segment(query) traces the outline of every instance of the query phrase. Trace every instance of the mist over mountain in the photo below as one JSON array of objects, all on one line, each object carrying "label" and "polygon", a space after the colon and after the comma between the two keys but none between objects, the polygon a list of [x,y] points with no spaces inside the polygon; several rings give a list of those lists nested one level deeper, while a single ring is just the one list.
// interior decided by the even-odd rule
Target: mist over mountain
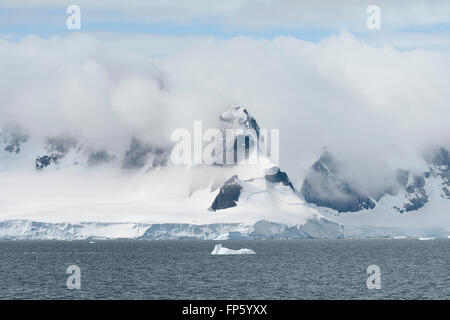
[{"label": "mist over mountain", "polygon": [[177,128],[192,129],[194,120],[202,120],[205,128],[221,127],[217,116],[231,104],[244,104],[263,128],[280,128],[280,160],[283,168],[300,170],[301,176],[293,182],[300,187],[303,176],[325,146],[338,158],[351,164],[353,179],[365,189],[381,187],[395,169],[406,161],[419,172],[426,165],[421,156],[423,149],[433,146],[449,146],[448,109],[449,93],[445,84],[450,70],[448,55],[444,52],[421,50],[400,51],[393,48],[368,46],[346,32],[314,43],[287,37],[271,39],[233,38],[225,40],[194,38],[188,40],[179,38],[165,39],[149,36],[129,37],[80,34],[46,39],[29,35],[16,42],[0,41],[1,73],[0,80],[0,127],[19,127],[22,133],[33,139],[44,139],[57,136],[68,136],[95,150],[102,150],[115,155],[126,152],[133,137],[157,148],[163,148],[170,143],[170,133]]},{"label": "mist over mountain", "polygon": [[[0,174],[3,184],[0,190],[6,199],[0,210],[1,219],[42,219],[46,221],[114,221],[202,223],[209,222],[257,222],[257,212],[268,211],[258,218],[276,222],[302,223],[307,219],[387,225],[422,225],[422,218],[397,219],[434,208],[439,214],[426,220],[428,225],[450,225],[450,219],[443,214],[449,201],[449,165],[450,128],[448,124],[450,94],[446,84],[450,71],[450,60],[447,52],[427,50],[402,51],[391,47],[372,47],[345,31],[315,43],[288,37],[278,37],[271,40],[241,37],[217,39],[199,37],[170,39],[145,35],[132,37],[85,34],[46,38],[27,36],[17,41],[0,40]],[[202,121],[204,129],[237,126],[248,129],[280,129],[280,163],[276,170],[270,166],[206,166],[176,167],[169,159],[174,142],[169,139],[173,130],[183,128],[192,131],[195,120]],[[237,176],[231,197],[236,205],[221,207],[220,203],[230,203],[216,198],[233,176]],[[394,217],[392,221],[369,213],[379,211]],[[230,105],[244,107],[231,112]],[[364,214],[370,215],[370,219],[360,218]],[[217,214],[208,211],[214,206]],[[244,204],[242,195],[249,196]]]}]

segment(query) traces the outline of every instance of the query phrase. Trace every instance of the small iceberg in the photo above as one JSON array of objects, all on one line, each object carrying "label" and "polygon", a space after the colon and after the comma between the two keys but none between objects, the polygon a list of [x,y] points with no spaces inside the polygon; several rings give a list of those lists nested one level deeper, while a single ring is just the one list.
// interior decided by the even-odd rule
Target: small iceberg
[{"label": "small iceberg", "polygon": [[432,237],[421,237],[418,239],[424,241],[429,240],[433,240],[436,238]]},{"label": "small iceberg", "polygon": [[216,244],[211,254],[214,255],[219,255],[238,254],[256,254],[254,250],[244,248],[237,250],[230,249],[228,248],[222,247],[222,244]]}]

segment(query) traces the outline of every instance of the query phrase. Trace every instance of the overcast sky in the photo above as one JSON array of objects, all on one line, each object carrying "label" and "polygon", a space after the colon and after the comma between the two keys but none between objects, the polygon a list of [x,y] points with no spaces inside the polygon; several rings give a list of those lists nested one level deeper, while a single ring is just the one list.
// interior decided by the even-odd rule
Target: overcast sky
[{"label": "overcast sky", "polygon": [[[0,1],[0,120],[3,125],[17,123],[36,136],[47,136],[66,132],[96,146],[110,148],[122,142],[125,148],[132,134],[154,143],[164,144],[169,139],[171,130],[181,127],[191,128],[194,120],[203,120],[207,125],[214,126],[221,111],[234,102],[245,105],[263,128],[280,128],[280,164],[294,175],[293,180],[299,179],[325,146],[351,165],[356,181],[364,172],[365,189],[381,185],[392,168],[403,167],[421,169],[424,164],[418,155],[427,145],[449,145],[450,91],[447,86],[450,75],[450,1],[348,1],[344,2],[330,1],[215,1],[145,1],[79,1],[82,27],[80,31],[66,30],[66,8],[51,1],[19,1]],[[381,30],[368,30],[366,7],[376,3],[381,9]]]},{"label": "overcast sky", "polygon": [[[360,0],[333,1],[281,0],[240,0],[218,1],[200,0],[180,1],[176,0],[124,1],[117,0],[103,1],[92,1],[82,0],[64,3],[47,0],[26,1],[22,0],[1,0],[0,5],[0,27],[3,33],[22,35],[31,33],[45,36],[60,35],[70,33],[65,27],[66,13],[66,5],[71,4],[79,5],[82,13],[82,29],[86,32],[102,31],[109,32],[145,33],[176,36],[197,35],[227,38],[240,35],[270,38],[282,35],[299,37],[305,40],[316,41],[342,30],[346,30],[375,42],[392,44],[400,47],[427,46],[448,46],[450,26],[450,2],[443,0],[424,1],[420,0],[398,1],[380,0],[376,1]],[[366,26],[367,14],[366,10],[369,5],[376,5],[381,8],[382,18],[382,29],[378,31],[368,30]]]}]

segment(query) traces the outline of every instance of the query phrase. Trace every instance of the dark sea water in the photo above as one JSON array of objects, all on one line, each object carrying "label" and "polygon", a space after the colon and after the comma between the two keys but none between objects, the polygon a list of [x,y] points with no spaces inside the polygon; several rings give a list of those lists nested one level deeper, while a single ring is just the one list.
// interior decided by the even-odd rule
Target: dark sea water
[{"label": "dark sea water", "polygon": [[[306,240],[252,241],[98,241],[92,244],[87,241],[0,241],[0,299],[6,299],[450,299],[450,239],[424,241],[414,240],[387,240]],[[257,255],[209,255],[216,243],[232,249],[249,248],[255,250]],[[78,265],[81,270],[81,289],[68,290],[66,268],[71,265]],[[369,276],[366,272],[368,265],[378,265],[381,270],[381,289],[367,289],[366,281]]]}]

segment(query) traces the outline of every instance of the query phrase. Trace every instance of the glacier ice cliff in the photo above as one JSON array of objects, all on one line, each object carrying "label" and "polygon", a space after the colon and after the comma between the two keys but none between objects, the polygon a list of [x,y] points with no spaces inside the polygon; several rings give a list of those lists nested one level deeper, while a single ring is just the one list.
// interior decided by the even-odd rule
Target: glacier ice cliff
[{"label": "glacier ice cliff", "polygon": [[286,225],[264,221],[259,221],[253,225],[248,225],[237,223],[226,223],[206,224],[202,225],[169,223],[163,224],[121,223],[105,223],[91,222],[69,223],[55,223],[24,220],[10,220],[0,222],[0,240],[60,240],[123,239],[156,240],[171,240],[190,239],[213,240],[235,240],[258,239],[294,239],[317,238],[343,238],[343,226],[329,222],[323,224],[308,223],[304,226],[294,225]]},{"label": "glacier ice cliff", "polygon": [[305,225],[291,225],[261,220],[251,225],[236,223],[227,223],[205,224],[201,225],[168,223],[164,224],[79,222],[81,223],[54,223],[25,220],[9,220],[0,222],[0,240],[95,240],[122,239],[145,240],[186,240],[190,239],[207,240],[238,240],[297,239],[328,239],[363,238],[447,238],[450,232],[442,227],[426,227],[422,228],[412,227],[388,227],[364,225],[351,225],[343,226],[328,220],[319,221],[309,220]]}]

